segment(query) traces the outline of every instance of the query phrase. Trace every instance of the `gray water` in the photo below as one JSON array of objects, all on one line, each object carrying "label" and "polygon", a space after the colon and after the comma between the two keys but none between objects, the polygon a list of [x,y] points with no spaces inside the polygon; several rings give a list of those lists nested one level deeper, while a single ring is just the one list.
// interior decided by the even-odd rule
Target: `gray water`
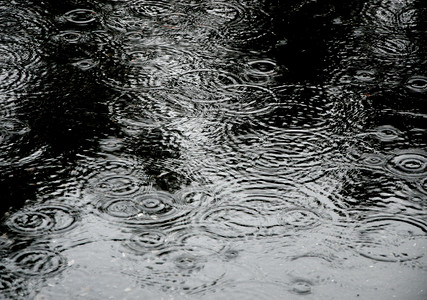
[{"label": "gray water", "polygon": [[187,0],[177,1],[121,0],[99,1],[0,1],[0,289],[0,299],[427,299],[427,166],[426,109],[427,79],[426,6],[422,0],[377,0],[355,1],[321,0],[258,1],[252,0],[220,1]]}]

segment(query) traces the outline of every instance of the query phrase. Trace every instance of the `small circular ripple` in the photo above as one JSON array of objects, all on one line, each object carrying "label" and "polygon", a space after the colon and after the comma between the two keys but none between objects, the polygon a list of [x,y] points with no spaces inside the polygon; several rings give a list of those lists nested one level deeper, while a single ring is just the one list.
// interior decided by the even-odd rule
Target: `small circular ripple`
[{"label": "small circular ripple", "polygon": [[425,176],[427,173],[427,154],[424,152],[413,150],[415,151],[407,151],[397,154],[390,159],[387,164],[388,169],[392,172],[398,175],[404,176],[415,177]]},{"label": "small circular ripple", "polygon": [[82,59],[84,60],[80,60],[72,64],[76,67],[84,71],[89,70],[95,68],[98,64],[98,62],[92,59]]},{"label": "small circular ripple", "polygon": [[143,231],[132,235],[128,242],[126,242],[126,246],[134,252],[143,254],[153,250],[154,249],[158,249],[166,245],[167,241],[167,235],[160,231],[152,230]]},{"label": "small circular ripple", "polygon": [[62,205],[40,205],[24,211],[21,211],[14,214],[8,219],[6,223],[11,230],[22,234],[31,235],[36,235],[46,233],[56,233],[68,231],[72,229],[78,219],[77,213],[73,208]]},{"label": "small circular ripple", "polygon": [[390,125],[383,125],[385,126],[380,126],[376,128],[375,128],[373,133],[382,141],[391,141],[400,140],[402,135],[402,132]]},{"label": "small circular ripple", "polygon": [[63,256],[58,253],[49,250],[43,249],[28,249],[15,253],[10,259],[10,268],[13,272],[23,276],[34,277],[44,277],[54,275],[58,273],[63,270],[66,265],[66,260]]},{"label": "small circular ripple", "polygon": [[427,77],[421,76],[413,76],[406,81],[406,84],[405,84],[408,89],[414,92],[421,93],[426,93],[427,91]]},{"label": "small circular ripple", "polygon": [[70,44],[80,43],[80,42],[84,41],[85,37],[81,32],[77,31],[66,30],[68,31],[63,31],[54,36],[53,37],[54,40]]},{"label": "small circular ripple", "polygon": [[109,196],[118,197],[134,194],[139,190],[141,186],[141,182],[135,177],[130,175],[117,174],[113,175],[108,175],[104,177],[98,179],[98,180],[95,184],[95,190],[103,193]]},{"label": "small circular ripple", "polygon": [[179,219],[187,213],[187,210],[183,209],[178,199],[173,195],[166,192],[158,191],[153,192],[148,192],[147,194],[137,195],[130,198],[120,199],[103,199],[97,203],[98,210],[101,214],[101,216],[118,223],[131,226],[135,225],[136,226],[168,223]]},{"label": "small circular ripple", "polygon": [[247,81],[254,84],[261,84],[259,85],[265,84],[271,81],[272,77],[277,74],[277,65],[275,62],[268,59],[262,60],[254,60],[247,63],[247,65],[244,76]]},{"label": "small circular ripple", "polygon": [[384,167],[387,161],[385,156],[381,155],[382,154],[369,153],[365,153],[361,155],[360,162],[364,165],[368,166],[369,167]]},{"label": "small circular ripple", "polygon": [[263,217],[261,213],[254,209],[243,206],[235,205],[230,205],[226,206],[222,206],[210,209],[200,217],[199,221],[200,225],[206,226],[206,231],[218,236],[228,238],[237,238],[255,234],[263,224]]},{"label": "small circular ripple", "polygon": [[108,202],[104,205],[99,207],[99,208],[102,212],[107,214],[110,216],[117,218],[128,218],[136,216],[139,212],[139,208],[137,206],[133,201],[129,200],[117,200],[115,199]]},{"label": "small circular ripple", "polygon": [[290,291],[295,294],[300,295],[304,295],[311,294],[312,284],[312,283],[306,280],[298,279],[300,280],[296,280],[291,283],[291,287]]},{"label": "small circular ripple", "polygon": [[95,11],[88,9],[76,9],[68,12],[64,14],[64,18],[69,22],[78,25],[87,25],[94,22],[96,19],[96,15]]},{"label": "small circular ripple", "polygon": [[356,247],[357,251],[363,256],[377,261],[394,262],[399,262],[419,259],[425,256],[427,244],[427,224],[414,218],[393,216],[384,216],[380,215],[371,217],[365,220],[358,228],[358,235]]}]

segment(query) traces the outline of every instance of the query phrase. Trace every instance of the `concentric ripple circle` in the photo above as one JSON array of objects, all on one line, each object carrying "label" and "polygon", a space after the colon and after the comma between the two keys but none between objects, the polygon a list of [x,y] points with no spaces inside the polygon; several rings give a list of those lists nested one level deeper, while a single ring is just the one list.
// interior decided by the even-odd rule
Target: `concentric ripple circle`
[{"label": "concentric ripple circle", "polygon": [[140,184],[141,184],[137,178],[133,176],[129,175],[115,174],[117,175],[108,175],[98,180],[98,181],[95,185],[95,189],[107,195],[115,197],[119,197],[133,194],[137,192],[140,188]]},{"label": "concentric ripple circle", "polygon": [[427,77],[423,76],[413,76],[406,81],[406,87],[410,90],[414,92],[421,93],[426,93],[427,91]]},{"label": "concentric ripple circle", "polygon": [[147,191],[147,193],[124,198],[101,199],[97,204],[98,212],[101,213],[101,217],[104,217],[115,223],[130,226],[156,225],[173,223],[189,212],[183,207],[178,199],[174,195],[161,191]]},{"label": "concentric ripple circle", "polygon": [[205,10],[211,17],[211,22],[215,24],[225,24],[228,26],[241,22],[245,15],[245,12],[243,8],[235,3],[229,3],[221,1],[212,1],[206,5]]},{"label": "concentric ripple circle", "polygon": [[157,249],[163,247],[167,243],[166,238],[167,238],[166,234],[160,231],[154,230],[143,231],[132,235],[128,242],[126,242],[126,246],[134,252],[138,254],[143,254],[153,249]]},{"label": "concentric ripple circle", "polygon": [[388,161],[387,166],[389,170],[398,175],[404,176],[415,177],[423,176],[427,175],[427,154],[423,152],[419,151],[414,152],[410,151],[405,151],[397,154]]},{"label": "concentric ripple circle", "polygon": [[221,206],[210,209],[200,217],[199,224],[205,226],[206,232],[226,238],[238,238],[255,234],[263,225],[263,216],[259,211],[244,206],[234,205],[228,205],[226,206]]},{"label": "concentric ripple circle", "polygon": [[64,14],[64,18],[68,21],[74,24],[79,25],[86,25],[91,23],[95,21],[96,19],[96,15],[95,11],[88,9],[76,9],[68,12]]},{"label": "concentric ripple circle", "polygon": [[49,250],[43,249],[28,249],[18,252],[11,257],[11,268],[13,272],[23,276],[34,277],[44,277],[54,275],[61,271],[66,265],[66,260],[63,256],[58,253]]},{"label": "concentric ripple circle", "polygon": [[129,200],[118,200],[114,199],[114,200],[107,202],[105,206],[100,207],[101,210],[109,215],[113,217],[120,218],[127,218],[135,216],[139,213],[139,209],[133,201]]},{"label": "concentric ripple circle", "polygon": [[378,216],[373,216],[365,220],[358,228],[357,246],[356,247],[357,251],[363,256],[374,260],[388,262],[396,262],[409,261],[419,259],[426,255],[427,239],[427,224],[420,220],[414,218],[402,216],[402,217],[391,215],[380,215]]},{"label": "concentric ripple circle", "polygon": [[45,204],[47,205],[42,205],[20,211],[12,215],[6,222],[7,225],[11,230],[21,234],[30,235],[35,235],[51,233],[58,233],[71,230],[75,226],[78,216],[76,210],[70,207],[62,205],[53,205]]}]

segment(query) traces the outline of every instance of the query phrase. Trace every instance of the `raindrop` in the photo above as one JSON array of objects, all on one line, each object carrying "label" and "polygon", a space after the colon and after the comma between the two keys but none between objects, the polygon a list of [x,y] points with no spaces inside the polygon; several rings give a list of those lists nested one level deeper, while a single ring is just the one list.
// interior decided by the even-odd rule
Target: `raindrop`
[{"label": "raindrop", "polygon": [[275,71],[277,66],[276,63],[270,60],[256,60],[248,62],[248,65],[251,71],[252,72],[256,74],[263,75],[271,75],[276,72]]},{"label": "raindrop", "polygon": [[402,216],[394,216],[381,215],[370,217],[364,220],[362,224],[358,227],[358,233],[356,249],[363,256],[377,261],[394,262],[399,262],[419,259],[425,255],[425,249],[427,246],[427,224],[418,219]]},{"label": "raindrop", "polygon": [[390,159],[387,164],[388,169],[397,175],[414,177],[425,176],[427,173],[427,154],[423,152],[419,151],[415,151],[407,150],[409,151],[402,152],[397,154]]},{"label": "raindrop", "polygon": [[426,93],[427,91],[427,77],[421,76],[413,76],[407,80],[406,85],[407,88],[414,92],[421,93]]},{"label": "raindrop", "polygon": [[78,25],[87,25],[95,21],[96,19],[96,15],[95,11],[88,9],[75,9],[64,14],[64,18],[71,23]]},{"label": "raindrop", "polygon": [[199,270],[203,267],[200,262],[201,262],[199,258],[193,255],[187,254],[183,254],[174,258],[174,262],[176,267],[181,270],[186,271],[192,271]]},{"label": "raindrop", "polygon": [[54,275],[61,271],[66,265],[66,260],[63,256],[58,253],[49,250],[41,249],[25,249],[27,250],[20,251],[14,254],[11,258],[10,268],[13,272],[23,276],[36,277],[43,277]]}]

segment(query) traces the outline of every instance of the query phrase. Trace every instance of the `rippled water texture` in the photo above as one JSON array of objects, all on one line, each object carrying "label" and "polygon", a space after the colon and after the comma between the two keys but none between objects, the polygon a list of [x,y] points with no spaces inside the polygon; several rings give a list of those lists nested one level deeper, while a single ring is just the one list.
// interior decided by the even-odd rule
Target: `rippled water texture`
[{"label": "rippled water texture", "polygon": [[0,299],[370,299],[427,299],[427,79],[426,2],[421,0],[318,0],[262,1],[244,0],[124,0],[0,1]]}]

